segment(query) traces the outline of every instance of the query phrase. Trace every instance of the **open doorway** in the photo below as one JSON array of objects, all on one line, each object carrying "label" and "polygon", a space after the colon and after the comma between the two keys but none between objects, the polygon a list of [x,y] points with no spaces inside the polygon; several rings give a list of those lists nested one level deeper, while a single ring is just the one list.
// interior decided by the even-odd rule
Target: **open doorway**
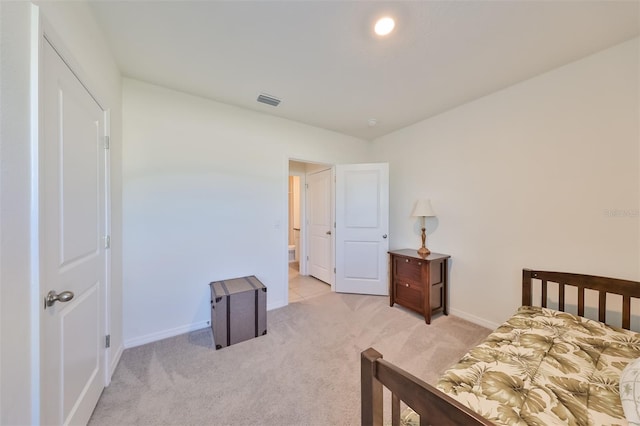
[{"label": "open doorway", "polygon": [[[289,223],[287,229],[288,251],[289,303],[300,301],[328,293],[332,290],[333,276],[333,189],[332,182],[333,170],[331,165],[289,160],[289,188],[288,201]],[[327,193],[318,197],[316,187]]]}]

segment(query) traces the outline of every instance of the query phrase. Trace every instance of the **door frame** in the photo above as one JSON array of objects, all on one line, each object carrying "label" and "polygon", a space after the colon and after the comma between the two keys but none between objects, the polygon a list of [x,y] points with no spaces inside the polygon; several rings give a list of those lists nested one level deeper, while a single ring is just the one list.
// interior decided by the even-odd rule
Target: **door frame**
[{"label": "door frame", "polygon": [[[308,275],[308,265],[306,259],[308,251],[308,228],[306,223],[307,215],[306,177],[309,172],[291,172],[290,167],[290,161],[307,164],[316,165],[325,169],[331,169],[332,180],[331,191],[332,191],[330,208],[332,213],[332,218],[335,218],[335,165],[315,160],[302,159],[298,157],[286,156],[284,164],[285,171],[283,181],[283,195],[284,197],[283,210],[281,223],[288,223],[289,217],[288,195],[289,187],[289,175],[301,176],[301,194],[300,198],[301,206],[301,225],[300,236],[301,240],[300,265],[300,275]],[[283,282],[287,283],[284,290],[284,300],[277,306],[285,306],[289,304],[288,276],[288,225],[280,227],[286,231],[282,233],[282,247],[281,251],[283,268],[282,273],[285,278]],[[331,268],[335,267],[335,231],[332,235],[332,243]],[[335,275],[331,287],[331,291],[335,291]]]},{"label": "door frame", "polygon": [[[41,286],[41,227],[43,187],[41,184],[43,163],[41,158],[43,139],[42,107],[43,91],[43,63],[44,43],[49,43],[54,49],[102,110],[105,117],[105,136],[110,137],[110,110],[104,100],[94,88],[98,87],[75,59],[53,27],[42,14],[38,6],[31,4],[31,30],[30,57],[31,61],[30,80],[30,127],[31,137],[30,144],[31,152],[30,161],[31,171],[30,194],[30,271],[31,275],[30,288],[31,292],[30,311],[31,348],[30,361],[32,374],[31,378],[32,422],[39,425],[41,418],[41,373],[40,364],[43,351],[40,344],[41,334],[41,317],[43,296]],[[107,249],[105,253],[105,280],[102,298],[104,313],[104,336],[110,334],[111,324],[110,312],[111,308],[111,251]],[[105,154],[105,235],[111,235],[111,162],[109,149]],[[104,348],[103,367],[103,385],[108,387],[111,377],[110,365],[113,355],[110,348]]]},{"label": "door frame", "polygon": [[300,275],[308,275],[307,271],[308,267],[306,260],[306,256],[307,252],[306,243],[307,240],[306,235],[307,228],[306,223],[306,192],[304,189],[306,186],[306,173],[295,171],[289,171],[289,176],[296,176],[300,178],[300,197],[299,201],[300,215],[300,229],[299,233],[300,237],[299,270]]}]

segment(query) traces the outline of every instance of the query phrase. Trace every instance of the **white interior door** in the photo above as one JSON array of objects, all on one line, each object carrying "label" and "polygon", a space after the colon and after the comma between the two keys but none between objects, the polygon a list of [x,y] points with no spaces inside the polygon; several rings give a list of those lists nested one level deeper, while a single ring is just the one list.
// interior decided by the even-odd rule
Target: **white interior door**
[{"label": "white interior door", "polygon": [[336,165],[336,276],[335,291],[340,292],[383,295],[388,295],[388,236],[389,198],[388,163],[370,164]]},{"label": "white interior door", "polygon": [[[46,40],[43,47],[42,134],[40,164],[40,287],[42,299],[40,348],[41,352],[41,423],[46,424],[86,424],[104,387],[105,328],[103,295],[106,273],[104,236],[105,232],[105,151],[104,147],[105,125],[104,112]],[[62,299],[46,307],[45,298],[52,290]]]},{"label": "white interior door", "polygon": [[307,214],[309,238],[308,243],[308,267],[309,274],[329,284],[333,284],[332,259],[332,236],[333,232],[331,207],[332,189],[332,178],[331,169],[307,175]]}]

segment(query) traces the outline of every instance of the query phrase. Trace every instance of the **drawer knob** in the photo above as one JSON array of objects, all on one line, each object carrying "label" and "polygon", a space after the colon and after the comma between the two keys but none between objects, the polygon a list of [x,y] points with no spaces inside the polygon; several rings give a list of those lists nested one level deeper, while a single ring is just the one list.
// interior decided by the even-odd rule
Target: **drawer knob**
[{"label": "drawer knob", "polygon": [[405,287],[407,287],[408,289],[409,285],[408,283],[407,283],[405,283]]},{"label": "drawer knob", "polygon": [[405,262],[408,263],[409,261],[409,259],[405,259]]},{"label": "drawer knob", "polygon": [[423,264],[420,262],[418,262],[419,267],[421,265]]}]

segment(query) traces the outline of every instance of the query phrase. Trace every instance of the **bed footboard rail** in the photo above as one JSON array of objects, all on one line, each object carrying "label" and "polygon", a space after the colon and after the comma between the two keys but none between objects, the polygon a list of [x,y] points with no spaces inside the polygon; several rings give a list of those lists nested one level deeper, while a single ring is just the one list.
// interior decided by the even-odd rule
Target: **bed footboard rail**
[{"label": "bed footboard rail", "polygon": [[598,305],[597,309],[598,321],[606,323],[607,304],[606,299],[607,294],[614,294],[622,296],[622,328],[630,329],[631,308],[631,298],[640,298],[640,282],[621,279],[570,273],[523,269],[522,284],[522,306],[534,306],[533,291],[534,280],[539,280],[541,285],[540,298],[540,306],[547,307],[548,293],[548,282],[557,283],[558,311],[565,311],[565,295],[567,287],[575,287],[577,291],[577,311],[578,316],[584,316],[585,304],[585,290],[592,290],[598,292]]},{"label": "bed footboard rail", "polygon": [[433,425],[494,425],[476,413],[432,386],[403,370],[384,360],[381,354],[373,348],[369,348],[361,353],[361,417],[363,426],[383,426],[383,386],[391,391],[391,418],[393,426],[398,426],[400,422],[400,401],[404,402],[420,415],[420,426]]}]

